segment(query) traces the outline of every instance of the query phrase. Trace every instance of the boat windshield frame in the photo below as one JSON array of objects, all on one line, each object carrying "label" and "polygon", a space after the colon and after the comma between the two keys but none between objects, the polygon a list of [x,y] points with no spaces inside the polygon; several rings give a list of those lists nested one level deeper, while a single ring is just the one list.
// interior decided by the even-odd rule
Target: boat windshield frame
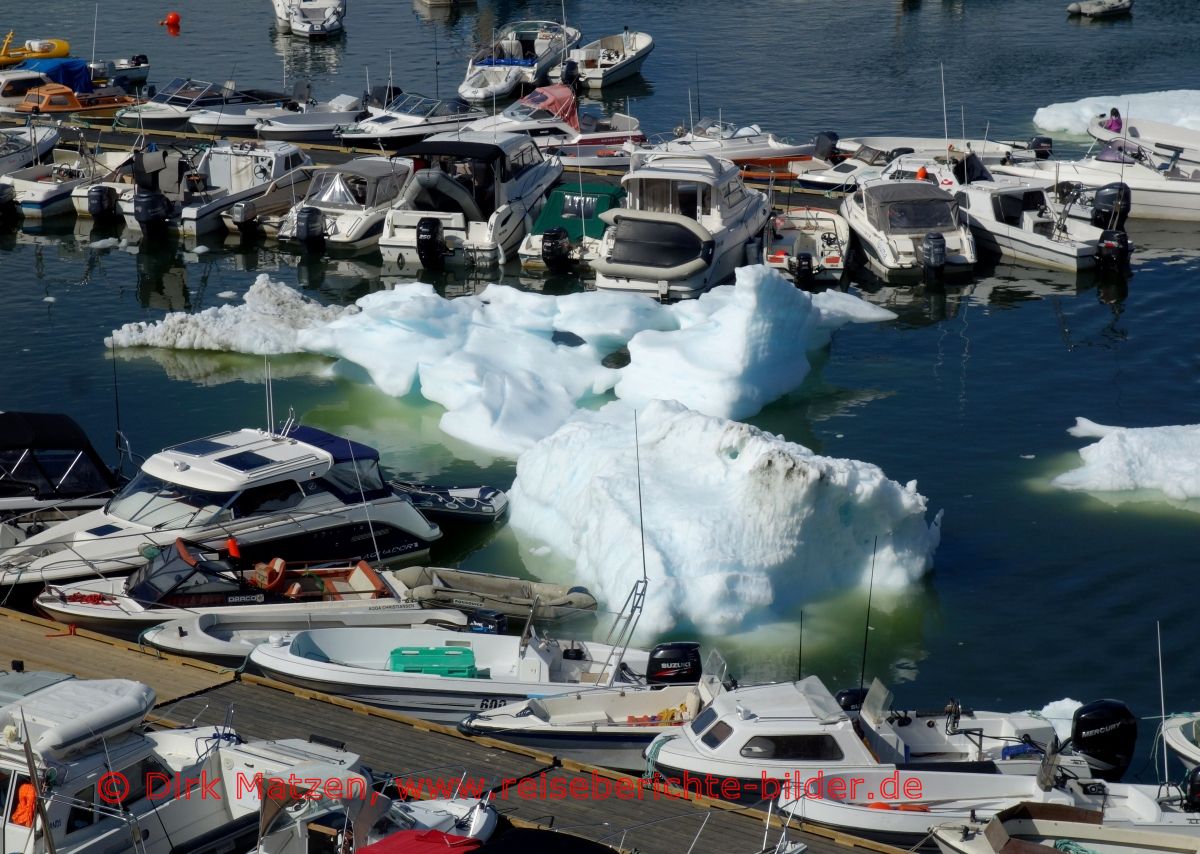
[{"label": "boat windshield frame", "polygon": [[206,104],[199,102],[207,96],[210,100],[218,97],[223,104],[226,92],[222,88],[205,81],[194,80],[190,78],[175,78],[149,99],[149,103],[167,104],[176,106],[189,107],[194,105],[205,106]]},{"label": "boat windshield frame", "polygon": [[[167,528],[182,528],[206,525],[228,510],[241,491],[219,492],[198,489],[170,482],[141,471],[104,505],[105,513],[122,521],[146,526],[156,530]],[[181,507],[191,511],[190,516],[186,511],[159,521],[147,521],[147,517],[167,507]],[[213,497],[212,501],[196,506],[187,502],[202,497]],[[137,496],[146,496],[140,502]],[[156,498],[164,499],[156,502]]]},{"label": "boat windshield frame", "polygon": [[458,100],[433,98],[415,93],[407,93],[396,98],[385,108],[384,112],[424,119],[466,114],[472,112],[475,108],[465,102]]},{"label": "boat windshield frame", "polygon": [[231,562],[221,558],[219,552],[196,543],[184,543],[194,549],[190,561],[181,553],[177,542],[157,555],[131,574],[125,585],[126,594],[142,606],[153,605],[162,601],[198,575],[215,582],[225,582],[230,593],[245,587],[244,582]]}]

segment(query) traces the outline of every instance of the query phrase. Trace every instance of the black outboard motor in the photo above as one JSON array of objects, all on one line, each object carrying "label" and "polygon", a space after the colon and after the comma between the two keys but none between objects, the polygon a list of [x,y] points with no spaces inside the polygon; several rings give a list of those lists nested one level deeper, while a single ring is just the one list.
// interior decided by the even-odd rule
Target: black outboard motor
[{"label": "black outboard motor", "polygon": [[943,234],[935,232],[925,234],[921,247],[924,277],[927,282],[937,282],[943,279],[947,255],[945,238]]},{"label": "black outboard motor", "polygon": [[161,193],[139,188],[133,198],[134,218],[145,234],[160,233],[166,229],[171,211],[170,201]]},{"label": "black outboard motor", "polygon": [[837,133],[830,131],[825,131],[815,135],[813,141],[814,148],[813,155],[814,159],[828,160],[833,155],[837,152],[837,143],[840,137]]},{"label": "black outboard motor", "polygon": [[1098,228],[1123,231],[1131,206],[1132,195],[1128,184],[1117,182],[1097,188],[1094,195],[1092,218],[1092,224]]},{"label": "black outboard motor", "polygon": [[1200,812],[1200,766],[1195,766],[1189,770],[1184,780],[1183,789],[1182,807],[1185,812],[1191,813]]},{"label": "black outboard motor", "polygon": [[652,649],[647,663],[646,682],[651,685],[685,684],[699,682],[703,670],[700,654],[700,644],[693,642],[671,642],[659,644]]},{"label": "black outboard motor", "polygon": [[1099,241],[1099,264],[1103,271],[1127,272],[1130,268],[1130,259],[1132,250],[1129,238],[1126,232],[1117,230],[1104,230]]},{"label": "black outboard motor", "polygon": [[445,256],[449,254],[443,238],[442,227],[442,221],[435,217],[424,217],[419,220],[416,231],[416,252],[423,268],[432,271],[442,271],[445,266]]},{"label": "black outboard motor", "polygon": [[318,208],[306,206],[300,208],[296,213],[295,236],[298,241],[311,245],[316,244],[324,240],[325,235],[324,228],[324,215]]},{"label": "black outboard motor", "polygon": [[543,234],[541,256],[548,270],[554,273],[564,273],[569,269],[571,262],[570,254],[571,246],[569,235],[565,228],[557,227],[546,230]]},{"label": "black outboard motor", "polygon": [[1052,138],[1044,136],[1035,136],[1030,139],[1027,144],[1028,150],[1033,153],[1035,158],[1039,160],[1049,159],[1053,152],[1053,142]]},{"label": "black outboard motor", "polygon": [[861,688],[853,688],[843,689],[837,692],[835,698],[839,705],[843,710],[848,712],[860,710],[869,690]]},{"label": "black outboard motor", "polygon": [[794,284],[798,287],[805,290],[811,289],[815,276],[813,258],[810,253],[804,252],[791,258],[788,265]]},{"label": "black outboard motor", "polygon": [[89,215],[94,219],[98,220],[116,216],[118,212],[118,203],[117,192],[114,187],[98,185],[94,185],[87,190],[87,207]]},{"label": "black outboard motor", "polygon": [[888,163],[903,155],[915,153],[913,148],[907,147],[898,147],[887,152],[886,158]]},{"label": "black outboard motor", "polygon": [[1107,699],[1092,702],[1082,706],[1074,712],[1070,744],[1074,751],[1086,758],[1096,777],[1109,782],[1118,782],[1127,769],[1133,757],[1137,736],[1137,719],[1125,704],[1115,700]]},{"label": "black outboard motor", "polygon": [[561,73],[561,83],[570,86],[573,88],[579,83],[579,70],[577,60],[569,59],[563,63]]},{"label": "black outboard motor", "polygon": [[14,204],[15,198],[15,188],[10,184],[0,184],[0,209],[6,209]]}]

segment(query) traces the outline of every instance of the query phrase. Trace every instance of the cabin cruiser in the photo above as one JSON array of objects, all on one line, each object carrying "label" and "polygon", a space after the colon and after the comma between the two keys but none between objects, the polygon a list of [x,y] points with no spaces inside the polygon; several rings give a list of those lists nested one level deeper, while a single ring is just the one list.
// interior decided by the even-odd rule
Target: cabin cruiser
[{"label": "cabin cruiser", "polygon": [[861,144],[851,152],[842,151],[827,141],[823,143],[818,139],[812,157],[789,162],[788,167],[793,177],[789,178],[789,185],[825,192],[844,193],[853,191],[861,181],[878,178],[885,166],[902,153],[907,153],[911,150],[903,147],[885,150]]},{"label": "cabin cruiser", "polygon": [[976,262],[975,244],[969,229],[961,215],[955,198],[937,186],[925,180],[886,180],[881,178],[866,183],[842,201],[840,212],[856,235],[871,269],[884,280],[921,279],[937,280],[942,276],[971,272]]},{"label": "cabin cruiser", "polygon": [[102,506],[121,484],[120,476],[104,463],[79,425],[67,415],[8,411],[0,413],[0,548],[8,548],[49,526]]},{"label": "cabin cruiser", "polygon": [[12,128],[0,128],[0,175],[7,174],[32,164],[54,148],[60,137],[59,127],[46,125],[36,125],[31,123],[24,127]]},{"label": "cabin cruiser", "polygon": [[591,90],[596,90],[619,82],[640,72],[642,66],[654,48],[654,40],[648,33],[629,30],[627,26],[622,33],[606,36],[569,51],[563,63],[551,72],[551,78],[570,83],[572,75],[581,84]]},{"label": "cabin cruiser", "polygon": [[745,187],[735,163],[709,155],[666,154],[638,151],[633,156],[630,170],[622,179],[627,207],[606,211],[601,217],[610,227],[605,231],[597,257],[592,265],[597,274],[596,289],[647,292],[662,299],[694,297],[730,279],[736,268],[761,257],[761,236],[770,214],[770,201],[764,193]]},{"label": "cabin cruiser", "polygon": [[325,103],[303,103],[299,111],[288,111],[269,116],[257,118],[254,131],[260,139],[278,140],[294,142],[310,142],[337,143],[335,131],[339,128],[365,118],[368,114],[360,98],[350,95],[342,94]]},{"label": "cabin cruiser", "polygon": [[473,102],[481,102],[510,96],[520,85],[536,85],[547,79],[550,69],[560,64],[567,52],[581,40],[580,30],[556,22],[535,20],[517,22],[505,26],[497,31],[491,44],[482,48],[470,59],[464,80],[457,89],[461,98]]},{"label": "cabin cruiser", "polygon": [[[1034,713],[1006,713],[965,710],[956,700],[937,712],[902,711],[891,709],[891,693],[876,679],[866,693],[851,688],[835,697],[818,678],[810,676],[799,681],[741,688],[719,694],[690,724],[658,737],[646,750],[647,769],[663,777],[679,779],[684,772],[735,781],[736,800],[747,804],[778,796],[782,781],[830,777],[902,774],[945,771],[964,779],[1020,776],[1032,782],[1057,742],[1052,722]],[[1062,768],[1081,776],[1118,780],[1131,762],[1136,739],[1137,720],[1124,704],[1104,700],[1080,708],[1073,719],[1072,753],[1055,754]]]},{"label": "cabin cruiser", "polygon": [[624,188],[603,184],[581,183],[575,186],[562,186],[553,190],[518,250],[522,269],[532,271],[565,272],[573,268],[590,271],[592,263],[598,256],[602,238],[607,225],[600,214],[620,207],[625,195]]},{"label": "cabin cruiser", "polygon": [[336,132],[343,145],[350,147],[365,145],[395,147],[433,134],[461,129],[473,122],[487,117],[487,111],[458,99],[441,100],[416,93],[403,93],[383,108],[368,108],[369,116],[339,128]]},{"label": "cabin cruiser", "polygon": [[649,152],[683,154],[702,154],[729,160],[741,166],[776,168],[786,170],[790,162],[814,154],[814,143],[798,144],[764,131],[756,124],[741,125],[704,117],[689,130],[676,132],[675,138],[646,143],[624,143],[627,151],[638,149]]},{"label": "cabin cruiser", "polygon": [[834,212],[812,207],[797,207],[784,210],[772,216],[764,243],[762,263],[789,276],[798,287],[809,287],[818,282],[836,282],[842,278],[846,269],[850,244],[850,228],[845,218]]},{"label": "cabin cruiser", "polygon": [[29,91],[42,86],[48,85],[54,82],[49,76],[42,72],[30,69],[2,69],[0,73],[0,112],[9,113],[15,112],[15,108],[24,101]]},{"label": "cabin cruiser", "polygon": [[54,149],[51,162],[35,164],[12,172],[0,178],[0,184],[11,184],[16,202],[26,219],[41,219],[72,212],[72,193],[78,188],[86,188],[97,182],[117,182],[132,169],[132,154],[123,151],[91,152]]},{"label": "cabin cruiser", "polygon": [[339,165],[322,168],[313,175],[307,194],[280,221],[276,233],[278,240],[297,242],[306,246],[354,250],[370,248],[379,241],[389,209],[398,202],[413,173],[413,161],[403,157],[370,156],[355,159]]},{"label": "cabin cruiser", "polygon": [[1194,169],[1200,168],[1200,130],[1148,120],[1125,118],[1120,131],[1110,130],[1106,125],[1106,115],[1091,119],[1087,130],[1088,134],[1103,144],[1122,139],[1130,139],[1149,151],[1160,160],[1169,162],[1173,158],[1178,157],[1177,166]]},{"label": "cabin cruiser", "polygon": [[68,115],[80,118],[112,118],[118,110],[138,103],[138,99],[115,87],[98,89],[86,93],[73,91],[69,86],[58,84],[48,84],[29,91],[24,100],[14,108],[17,114],[34,114],[51,117]]},{"label": "cabin cruiser", "polygon": [[564,83],[538,88],[507,108],[502,113],[475,121],[467,126],[467,130],[482,132],[498,132],[526,134],[538,142],[540,147],[559,145],[568,146],[599,146],[618,147],[627,142],[637,143],[644,140],[638,120],[625,114],[618,113],[609,118],[582,111],[578,104],[574,90]]},{"label": "cabin cruiser", "polygon": [[127,574],[139,568],[181,537],[211,545],[235,539],[242,556],[251,561],[289,560],[350,563],[365,559],[384,564],[419,557],[442,532],[426,520],[405,496],[388,487],[380,472],[377,450],[312,427],[288,426],[280,434],[245,428],[171,446],[148,458],[135,478],[101,509],[62,522],[0,555],[0,586],[39,587],[78,579]]},{"label": "cabin cruiser", "polygon": [[287,100],[281,93],[254,89],[237,91],[231,81],[221,86],[208,82],[182,78],[175,78],[143,103],[120,110],[116,115],[114,124],[151,131],[160,130],[184,130],[192,116],[201,111],[239,108],[282,103]]},{"label": "cabin cruiser", "polygon": [[378,244],[385,259],[438,271],[451,264],[488,268],[502,265],[514,254],[545,201],[545,197],[564,171],[558,160],[544,157],[535,142],[525,135],[476,131],[438,134],[401,151],[426,167],[418,168],[393,209],[387,212]]},{"label": "cabin cruiser", "polygon": [[237,202],[222,210],[221,219],[228,233],[236,235],[261,235],[276,237],[281,223],[288,214],[307,194],[318,168],[313,165],[304,165],[284,174],[267,185],[254,195]]}]

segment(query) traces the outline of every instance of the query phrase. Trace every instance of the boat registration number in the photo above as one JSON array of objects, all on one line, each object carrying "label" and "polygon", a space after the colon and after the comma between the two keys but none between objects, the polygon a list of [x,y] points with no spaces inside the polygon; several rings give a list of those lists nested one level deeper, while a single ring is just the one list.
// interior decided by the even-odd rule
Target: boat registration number
[{"label": "boat registration number", "polygon": [[480,709],[483,710],[499,708],[507,705],[507,700],[502,698],[485,698],[480,701]]}]

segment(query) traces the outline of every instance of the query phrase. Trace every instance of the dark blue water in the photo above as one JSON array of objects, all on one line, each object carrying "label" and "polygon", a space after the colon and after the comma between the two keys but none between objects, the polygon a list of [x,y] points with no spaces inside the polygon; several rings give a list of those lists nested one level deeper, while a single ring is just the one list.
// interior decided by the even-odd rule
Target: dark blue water
[{"label": "dark blue water", "polygon": [[[924,707],[953,695],[977,706],[1034,707],[1061,696],[1125,698],[1141,716],[1158,713],[1155,623],[1161,621],[1168,709],[1200,708],[1200,662],[1191,649],[1198,524],[1196,512],[1157,501],[1116,503],[1050,488],[1049,478],[1072,465],[1080,442],[1065,433],[1078,415],[1113,425],[1147,426],[1198,422],[1196,338],[1200,241],[1195,227],[1135,223],[1136,273],[1124,290],[1006,265],[947,292],[855,286],[867,298],[899,313],[896,322],[844,329],[803,391],[766,409],[753,423],[827,454],[877,462],[896,481],[915,479],[945,520],[934,572],[922,586],[900,597],[875,594],[866,671],[897,683],[900,701]],[[652,32],[659,44],[643,75],[605,97],[609,107],[629,105],[648,132],[668,131],[698,109],[798,137],[827,128],[843,133],[941,134],[943,126],[1001,138],[1029,136],[1036,107],[1081,97],[1183,88],[1200,78],[1200,6],[1181,0],[1139,0],[1135,17],[1108,23],[1069,22],[1057,0],[864,2],[643,3],[615,1],[565,4],[566,17],[591,39],[628,26]],[[253,357],[184,352],[105,353],[102,337],[121,323],[221,304],[223,291],[243,292],[261,271],[328,302],[348,302],[391,281],[378,258],[308,261],[270,247],[206,246],[202,255],[176,243],[130,251],[88,249],[89,228],[66,221],[39,233],[0,234],[0,407],[70,411],[110,453],[118,387],[121,426],[139,452],[224,428],[264,422],[263,361]],[[481,2],[433,14],[422,3],[352,0],[345,39],[315,47],[274,34],[269,2],[131,2],[101,7],[97,55],[150,54],[158,83],[182,74],[263,86],[311,75],[318,97],[357,91],[388,76],[409,91],[452,93],[474,41],[509,19],[562,16],[560,3]],[[272,359],[276,397],[308,421],[377,444],[394,470],[434,478],[510,483],[515,466],[447,440],[437,429],[438,407],[392,399],[360,383],[321,375],[320,359]],[[838,685],[858,681],[867,591],[805,606],[803,639],[797,613],[768,615],[753,638],[720,640],[739,671],[761,679],[816,672]],[[4,8],[18,38],[67,37],[85,57],[92,42],[92,7],[63,1]],[[512,534],[501,531],[492,541],[449,544],[441,557],[481,569],[522,570]],[[172,7],[183,15],[182,34],[173,39],[156,23]],[[441,282],[451,295],[477,283]]]}]

